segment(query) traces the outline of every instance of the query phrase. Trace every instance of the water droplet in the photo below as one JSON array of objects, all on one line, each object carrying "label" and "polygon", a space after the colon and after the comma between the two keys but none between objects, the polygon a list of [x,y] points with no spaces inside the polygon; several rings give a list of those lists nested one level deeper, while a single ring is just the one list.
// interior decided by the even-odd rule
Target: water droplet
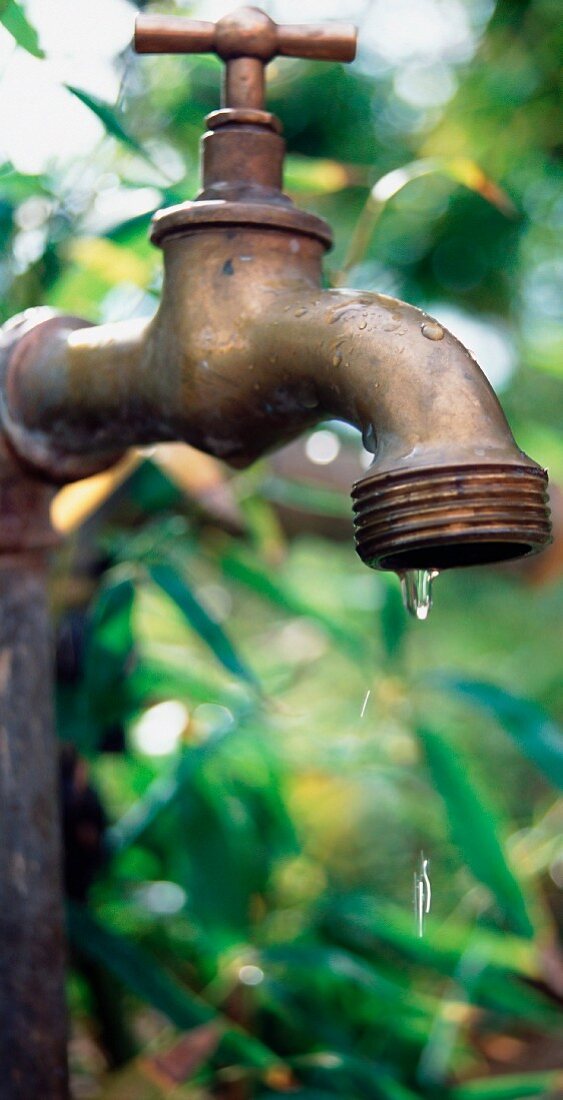
[{"label": "water droplet", "polygon": [[423,336],[433,341],[440,341],[445,336],[444,330],[438,322],[430,320],[421,324],[421,331]]},{"label": "water droplet", "polygon": [[307,309],[303,307],[296,309],[294,315],[294,316],[298,318],[306,314],[307,313]]},{"label": "water droplet", "polygon": [[367,322],[366,320],[362,320],[361,322],[360,320],[359,327],[358,325],[359,330],[364,330],[367,326]]},{"label": "water droplet", "polygon": [[399,326],[399,322],[395,320],[388,320],[382,324],[383,331],[392,332],[396,330]]},{"label": "water droplet", "polygon": [[304,381],[298,389],[297,396],[299,403],[305,408],[315,408],[319,403],[319,398],[314,383]]},{"label": "water droplet", "polygon": [[432,607],[432,582],[438,575],[438,570],[432,569],[413,569],[399,574],[400,578],[404,606],[409,613],[420,621],[426,620]]},{"label": "water droplet", "polygon": [[424,853],[421,852],[420,859],[420,870],[414,872],[414,905],[416,926],[418,937],[422,938],[424,931],[424,917],[430,913],[432,896],[432,892],[428,870],[429,864],[429,860],[424,857]]},{"label": "water droplet", "polygon": [[362,433],[362,440],[365,450],[375,455],[377,448],[376,433],[373,424],[369,423],[364,429]]},{"label": "water droplet", "polygon": [[339,352],[333,356],[332,364],[335,368],[336,367],[340,366],[342,362],[342,356]]}]

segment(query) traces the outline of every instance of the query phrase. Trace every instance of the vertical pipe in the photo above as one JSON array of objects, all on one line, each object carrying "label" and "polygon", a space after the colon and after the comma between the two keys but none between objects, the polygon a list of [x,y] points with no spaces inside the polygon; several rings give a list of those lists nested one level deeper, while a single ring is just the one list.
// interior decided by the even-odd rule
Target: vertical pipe
[{"label": "vertical pipe", "polygon": [[230,108],[247,108],[259,110],[264,110],[265,86],[265,66],[262,60],[252,57],[235,57],[227,62],[225,72],[223,94],[223,106]]},{"label": "vertical pipe", "polygon": [[3,1100],[66,1100],[68,1093],[66,1064],[65,955],[61,879],[61,834],[59,820],[58,773],[53,723],[51,642],[46,594],[46,547],[53,539],[46,522],[50,489],[24,474],[9,457],[0,438],[0,1094]]}]

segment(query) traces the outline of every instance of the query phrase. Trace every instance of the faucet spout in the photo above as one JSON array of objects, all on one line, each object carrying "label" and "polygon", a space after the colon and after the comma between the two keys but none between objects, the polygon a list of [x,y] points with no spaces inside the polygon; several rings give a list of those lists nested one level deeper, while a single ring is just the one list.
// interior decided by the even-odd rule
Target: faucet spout
[{"label": "faucet spout", "polygon": [[374,453],[373,464],[353,488],[357,550],[367,565],[385,570],[438,569],[506,560],[539,550],[550,538],[546,472],[518,449],[496,395],[470,352],[438,322],[416,308],[385,295],[330,290],[303,297],[278,309],[280,332],[273,330],[271,317],[259,333],[259,341],[286,379],[293,372],[309,395],[316,395],[318,418],[339,418],[360,428],[366,448]]}]

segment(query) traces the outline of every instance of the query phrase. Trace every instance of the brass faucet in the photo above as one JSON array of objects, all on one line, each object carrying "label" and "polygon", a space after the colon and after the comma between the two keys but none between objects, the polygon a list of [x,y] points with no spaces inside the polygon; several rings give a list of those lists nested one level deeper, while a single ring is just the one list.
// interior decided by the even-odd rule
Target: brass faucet
[{"label": "brass faucet", "polygon": [[414,307],[380,294],[321,289],[321,260],[332,239],[328,225],[295,207],[282,190],[283,143],[278,120],[263,107],[265,65],[276,55],[348,61],[355,53],[354,28],[278,26],[257,9],[244,8],[214,25],[169,17],[139,17],[135,45],[139,52],[215,52],[227,63],[223,108],[209,116],[203,144],[203,188],[196,200],[160,212],[153,221],[152,239],[164,252],[165,279],[161,303],[153,319],[92,327],[82,320],[33,309],[4,326],[0,338],[0,873],[0,1033],[0,1075],[7,1100],[66,1100],[64,962],[55,741],[53,732],[45,558],[53,539],[48,510],[55,485],[107,468],[128,446],[181,439],[240,468],[328,417],[357,425],[375,458],[353,490],[358,553],[370,566],[407,573],[407,591],[420,574],[422,599],[428,599],[428,577],[437,569],[512,558],[538,550],[550,540],[545,472],[517,448],[494,393],[469,352],[437,322]]},{"label": "brass faucet", "polygon": [[78,319],[31,314],[17,319],[5,336],[2,415],[5,433],[20,458],[52,480],[67,480],[110,463],[124,447],[166,440],[183,440],[240,468],[326,418],[341,419],[361,429],[374,463],[353,489],[357,549],[366,564],[382,569],[439,569],[514,558],[537,550],[550,541],[545,472],[517,448],[497,399],[470,352],[442,325],[414,307],[379,293],[321,289],[321,260],[332,239],[324,221],[296,208],[282,190],[284,146],[278,120],[264,109],[264,71],[275,55],[346,61],[354,58],[356,35],[352,26],[282,26],[257,9],[243,8],[215,24],[168,16],[139,16],[134,45],[142,53],[216,52],[226,64],[223,108],[209,115],[203,143],[203,187],[197,199],[160,211],[153,220],[152,241],[163,249],[165,278],[161,303],[153,319],[88,327]]}]

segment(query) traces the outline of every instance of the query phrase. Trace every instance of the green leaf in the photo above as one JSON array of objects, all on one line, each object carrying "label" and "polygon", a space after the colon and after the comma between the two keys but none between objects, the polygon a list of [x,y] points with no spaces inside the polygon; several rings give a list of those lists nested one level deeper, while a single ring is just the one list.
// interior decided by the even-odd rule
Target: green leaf
[{"label": "green leaf", "polygon": [[459,980],[457,972],[461,960],[470,951],[472,956],[480,960],[479,981],[472,986],[472,998],[475,1002],[524,1020],[546,1026],[556,1023],[557,1014],[552,1004],[529,985],[519,980],[520,976],[527,978],[537,977],[536,950],[529,940],[477,926],[465,925],[448,921],[437,927],[429,923],[421,940],[414,931],[412,918],[395,906],[375,898],[361,897],[337,903],[332,902],[322,924],[338,942],[370,959],[386,950],[382,945],[388,944],[406,958],[422,967],[447,974]]},{"label": "green leaf", "polygon": [[407,613],[406,615],[400,588],[394,579],[385,585],[385,597],[379,613],[383,646],[388,657],[392,660],[400,654],[409,626]]},{"label": "green leaf", "polygon": [[228,1019],[218,1013],[200,997],[182,985],[158,964],[154,958],[131,941],[119,935],[102,924],[84,907],[70,903],[68,910],[68,926],[71,942],[75,942],[82,953],[101,963],[138,997],[164,1014],[180,1029],[189,1030],[214,1019],[224,1030],[222,1045],[234,1057],[252,1065],[265,1068],[280,1065],[280,1059],[257,1040],[241,1031],[237,1031]]},{"label": "green leaf", "polygon": [[179,698],[191,702],[210,702],[222,704],[230,708],[240,709],[244,696],[245,689],[239,683],[225,688],[217,683],[217,678],[207,677],[190,669],[190,652],[178,646],[144,642],[130,682],[131,694],[140,706],[146,705],[159,699]]},{"label": "green leaf", "polygon": [[477,680],[466,680],[453,677],[440,677],[440,683],[448,690],[467,699],[472,703],[490,713],[514,740],[521,752],[537,766],[553,785],[563,788],[563,731],[539,705],[514,695],[495,685]]},{"label": "green leaf", "polygon": [[112,106],[96,97],[72,85],[66,84],[67,89],[87,107],[101,122],[108,134],[116,139],[131,151],[141,156],[152,164],[150,158],[140,142],[126,131]]},{"label": "green leaf", "polygon": [[18,45],[37,58],[44,58],[45,55],[39,44],[38,34],[27,18],[21,5],[17,0],[0,0],[0,21],[16,41]]},{"label": "green leaf", "polygon": [[320,998],[335,997],[340,989],[354,991],[359,999],[355,1010],[362,1014],[360,998],[364,998],[374,1012],[374,1018],[381,1020],[385,1011],[385,1026],[409,1042],[425,1042],[431,1029],[431,1022],[437,1007],[437,1000],[428,994],[418,992],[407,984],[400,984],[379,971],[372,963],[340,948],[313,943],[275,946],[264,950],[262,956],[266,968],[281,964],[285,971],[285,981],[304,983],[303,988],[309,997],[313,991]]},{"label": "green leaf", "polygon": [[155,584],[173,601],[187,621],[213,653],[221,664],[231,673],[258,689],[259,685],[253,672],[239,656],[229,638],[222,628],[209,614],[193,593],[184,577],[167,562],[148,566],[148,573]]},{"label": "green leaf", "polygon": [[350,503],[344,493],[318,485],[309,484],[272,476],[265,479],[261,486],[261,491],[268,500],[307,512],[339,518],[350,519]]},{"label": "green leaf", "polygon": [[170,807],[193,778],[206,756],[213,752],[218,742],[226,735],[222,732],[211,736],[204,744],[185,751],[180,760],[173,765],[170,770],[159,776],[152,782],[141,798],[130,807],[119,821],[107,831],[107,841],[112,852],[120,852],[139,842],[161,813]]},{"label": "green leaf", "polygon": [[554,1100],[559,1089],[563,1088],[563,1073],[558,1071],[549,1071],[545,1072],[518,1074],[472,1081],[457,1087],[452,1094],[454,1100],[523,1100],[528,1097],[541,1097],[547,1100],[551,1096]]},{"label": "green leaf", "polygon": [[508,195],[471,159],[463,157],[433,157],[413,161],[387,173],[374,184],[357,221],[342,268],[337,277],[336,284],[341,285],[349,271],[363,260],[376,226],[391,199],[413,180],[437,173],[441,174],[477,193],[507,216],[514,217],[516,211]]},{"label": "green leaf", "polygon": [[242,554],[231,551],[221,561],[222,569],[227,576],[244,585],[256,594],[292,615],[308,617],[321,625],[335,642],[351,652],[355,659],[365,658],[366,652],[365,640],[344,624],[310,604],[290,588],[279,575],[274,578],[271,570],[266,570]]},{"label": "green leaf", "polygon": [[121,567],[108,573],[91,614],[88,642],[85,659],[85,685],[92,710],[106,721],[123,716],[124,709],[127,709],[128,689],[127,681],[134,657],[134,639],[132,618],[135,595],[133,580],[127,571]]},{"label": "green leaf", "polygon": [[425,751],[427,761],[436,789],[444,801],[452,838],[460,850],[468,866],[477,879],[489,888],[513,931],[530,938],[535,934],[522,889],[506,860],[499,834],[500,830],[496,812],[469,776],[467,763],[460,752],[439,734],[421,726],[417,732]]},{"label": "green leaf", "polygon": [[358,949],[370,954],[385,942],[418,965],[449,974],[453,973],[460,959],[471,943],[489,967],[508,969],[528,977],[536,977],[535,949],[528,939],[489,929],[450,920],[437,926],[429,922],[425,927],[423,939],[416,934],[412,915],[392,903],[372,897],[358,896],[338,902],[332,900],[324,920],[331,933],[343,937]]},{"label": "green leaf", "polygon": [[[404,1085],[389,1075],[387,1067],[369,1057],[348,1054],[339,1049],[329,1049],[298,1057],[291,1062],[301,1078],[307,1079],[311,1078],[314,1084],[326,1081],[330,1084],[331,1091],[327,1096],[335,1096],[351,1100],[361,1096],[367,1100],[416,1100],[417,1095]],[[305,1096],[312,1095],[306,1091]],[[296,1092],[297,1097],[302,1093]]]}]

